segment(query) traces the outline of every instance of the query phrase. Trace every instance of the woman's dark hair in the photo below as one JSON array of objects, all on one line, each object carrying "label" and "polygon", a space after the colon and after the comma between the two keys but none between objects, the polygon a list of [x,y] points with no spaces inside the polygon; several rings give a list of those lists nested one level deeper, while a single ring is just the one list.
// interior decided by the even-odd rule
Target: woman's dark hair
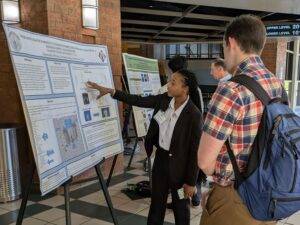
[{"label": "woman's dark hair", "polygon": [[185,69],[182,69],[176,72],[181,75],[184,79],[185,85],[187,85],[189,88],[189,95],[192,101],[201,112],[201,108],[200,97],[198,89],[198,85],[196,77],[194,73],[190,71]]}]

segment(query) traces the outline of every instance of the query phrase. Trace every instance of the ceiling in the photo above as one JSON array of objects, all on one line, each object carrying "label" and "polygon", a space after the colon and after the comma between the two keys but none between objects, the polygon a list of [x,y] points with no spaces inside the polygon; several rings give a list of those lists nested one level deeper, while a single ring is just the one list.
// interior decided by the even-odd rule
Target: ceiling
[{"label": "ceiling", "polygon": [[223,36],[226,25],[232,18],[244,14],[252,14],[261,17],[262,21],[267,25],[276,24],[300,23],[300,0],[213,0],[180,0],[162,0],[158,1],[154,0],[121,0],[122,37],[122,40],[126,42],[159,43],[197,42],[216,42],[221,41]]}]

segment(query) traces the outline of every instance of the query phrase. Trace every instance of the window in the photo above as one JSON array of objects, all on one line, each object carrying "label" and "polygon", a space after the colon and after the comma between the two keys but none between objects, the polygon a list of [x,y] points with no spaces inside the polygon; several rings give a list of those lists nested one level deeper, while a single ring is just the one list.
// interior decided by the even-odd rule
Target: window
[{"label": "window", "polygon": [[300,81],[300,54],[298,57],[298,79],[296,80]]},{"label": "window", "polygon": [[[296,105],[295,106],[299,107],[300,105],[300,54],[296,55],[294,51],[295,42],[290,42],[287,44],[287,48],[286,53],[287,54],[286,59],[286,74],[285,89],[289,88],[288,89],[289,96],[290,98],[295,95],[296,103],[295,101]],[[298,57],[298,65],[296,65],[298,68],[298,74],[294,74],[293,75],[294,57]],[[292,93],[292,89],[293,83],[292,84],[293,76],[296,75],[296,88],[295,93]]]},{"label": "window", "polygon": [[173,45],[169,45],[170,47],[170,54],[176,55],[176,46],[174,43]]},{"label": "window", "polygon": [[297,89],[298,87],[297,91],[298,89],[296,96],[297,94],[296,100],[297,98],[296,106],[300,106],[300,82],[298,82],[298,86]]},{"label": "window", "polygon": [[217,58],[221,55],[222,49],[220,45],[218,44],[214,44],[210,45],[211,48],[212,58]]},{"label": "window", "polygon": [[198,44],[194,43],[196,44],[167,44],[166,47],[166,58],[169,59],[176,55],[179,55],[184,56],[190,59],[204,59],[223,58],[223,49],[222,44],[212,44],[204,43]]},{"label": "window", "polygon": [[190,44],[188,50],[189,58],[197,58],[198,52],[198,45],[196,44]]},{"label": "window", "polygon": [[186,56],[187,54],[187,44],[182,44],[178,45],[180,46],[179,50],[179,54],[183,56]]},{"label": "window", "polygon": [[293,53],[287,52],[286,63],[286,78],[284,79],[288,80],[292,80],[293,64],[293,57],[294,57]]},{"label": "window", "polygon": [[171,45],[167,45],[166,48],[166,52],[168,52],[169,58],[171,58],[176,55],[178,54],[177,51],[177,45],[175,44],[169,44]]},{"label": "window", "polygon": [[294,42],[288,42],[287,45],[287,50],[290,51],[294,51]]},{"label": "window", "polygon": [[[286,80],[292,80],[293,74],[293,69],[294,51],[294,42],[288,42],[287,47],[286,65]],[[298,73],[297,80],[300,80],[300,63],[298,63]],[[298,55],[299,59],[298,58],[298,62],[300,62],[300,55]]]}]

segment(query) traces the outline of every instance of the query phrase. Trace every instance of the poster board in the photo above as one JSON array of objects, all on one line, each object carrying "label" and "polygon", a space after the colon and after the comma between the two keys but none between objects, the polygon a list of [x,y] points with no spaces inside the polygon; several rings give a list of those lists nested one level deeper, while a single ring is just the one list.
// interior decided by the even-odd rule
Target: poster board
[{"label": "poster board", "polygon": [[7,39],[20,95],[39,177],[41,193],[44,195],[60,186],[73,176],[77,175],[99,163],[103,159],[123,152],[123,145],[117,103],[110,96],[106,96],[96,101],[97,92],[86,87],[86,81],[92,81],[107,87],[114,88],[110,63],[106,46],[80,43],[35,33],[3,24]]},{"label": "poster board", "polygon": [[[157,95],[161,85],[159,73],[158,61],[154,59],[151,59],[134,55],[123,53],[123,59],[126,71],[129,89],[130,94],[139,95],[144,97],[151,95]],[[144,137],[147,133],[153,113],[153,109],[147,109],[133,106],[133,111],[136,128],[137,136],[140,137]]]}]

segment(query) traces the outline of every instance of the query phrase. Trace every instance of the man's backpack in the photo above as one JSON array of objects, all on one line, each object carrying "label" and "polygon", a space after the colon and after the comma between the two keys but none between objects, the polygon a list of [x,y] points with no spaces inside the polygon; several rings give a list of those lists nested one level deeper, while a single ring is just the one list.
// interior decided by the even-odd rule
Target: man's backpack
[{"label": "man's backpack", "polygon": [[231,81],[241,84],[251,91],[264,105],[264,109],[261,122],[254,142],[252,148],[247,166],[246,171],[242,173],[240,172],[234,155],[228,140],[226,142],[227,150],[235,172],[235,187],[254,218],[263,221],[270,221],[279,220],[290,216],[294,213],[300,210],[300,118],[289,108],[287,95],[284,90],[281,98],[270,99],[269,95],[255,79],[245,75],[236,75]]}]

